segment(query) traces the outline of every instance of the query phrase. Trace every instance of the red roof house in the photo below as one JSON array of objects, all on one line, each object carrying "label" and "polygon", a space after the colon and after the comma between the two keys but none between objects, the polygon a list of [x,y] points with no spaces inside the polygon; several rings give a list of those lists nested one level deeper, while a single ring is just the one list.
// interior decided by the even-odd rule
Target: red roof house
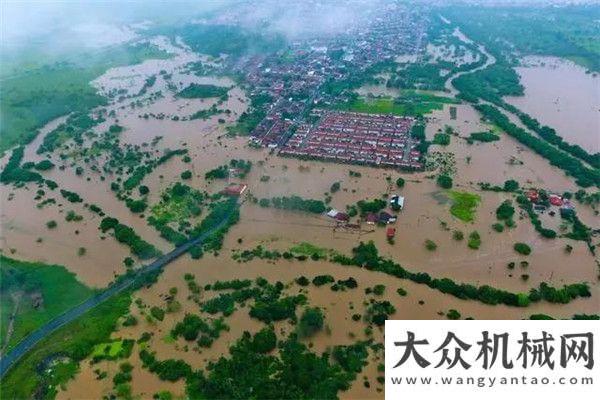
[{"label": "red roof house", "polygon": [[549,201],[552,205],[557,206],[561,206],[563,205],[563,201],[561,197],[553,194],[549,196]]},{"label": "red roof house", "polygon": [[374,213],[368,213],[366,216],[366,220],[367,224],[376,224],[378,220],[378,216]]},{"label": "red roof house", "polygon": [[535,190],[532,189],[527,192],[527,197],[531,202],[536,203],[539,199],[539,193]]}]

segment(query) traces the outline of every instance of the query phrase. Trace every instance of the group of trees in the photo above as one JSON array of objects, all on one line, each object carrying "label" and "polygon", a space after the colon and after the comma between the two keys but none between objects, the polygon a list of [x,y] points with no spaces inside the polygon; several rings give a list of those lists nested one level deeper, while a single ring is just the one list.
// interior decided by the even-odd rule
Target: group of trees
[{"label": "group of trees", "polygon": [[272,327],[266,327],[253,336],[246,331],[238,342],[230,348],[229,358],[224,356],[215,362],[210,362],[206,369],[206,375],[199,371],[194,373],[187,381],[186,390],[188,397],[193,398],[308,398],[335,399],[340,390],[347,390],[366,362],[368,354],[365,343],[358,348],[351,346],[335,346],[332,351],[333,361],[328,353],[321,355],[313,353],[293,335],[278,345],[279,351],[275,354],[269,354],[275,348],[276,336]]},{"label": "group of trees", "polygon": [[453,187],[453,181],[451,177],[447,175],[442,174],[438,176],[436,181],[437,185],[444,189],[449,189]]},{"label": "group of trees", "polygon": [[100,224],[100,228],[103,233],[113,229],[115,238],[121,243],[123,243],[130,247],[131,252],[143,260],[153,258],[161,255],[160,251],[151,244],[145,241],[131,228],[119,222],[118,219],[110,217],[104,217]]},{"label": "group of trees", "polygon": [[10,183],[19,184],[23,184],[29,182],[43,182],[44,180],[40,174],[21,167],[21,163],[24,155],[24,146],[19,146],[13,150],[6,165],[0,174],[0,182],[6,184]]},{"label": "group of trees", "polygon": [[229,90],[229,87],[222,87],[214,85],[206,84],[200,84],[192,83],[177,94],[178,97],[185,98],[203,98],[222,97],[226,95]]},{"label": "group of trees", "polygon": [[471,133],[467,140],[470,144],[471,143],[475,141],[486,142],[491,142],[500,140],[499,136],[491,132],[473,132],[475,133]]},{"label": "group of trees", "polygon": [[382,199],[375,199],[371,201],[367,200],[361,200],[356,203],[360,211],[361,215],[365,215],[369,213],[376,213],[382,210],[387,206],[387,202]]},{"label": "group of trees", "polygon": [[210,347],[213,341],[220,336],[221,331],[228,331],[229,327],[222,318],[211,320],[213,321],[208,322],[194,314],[186,314],[183,320],[177,323],[171,331],[171,335],[176,338],[182,336],[187,341],[193,341],[198,340],[198,344],[202,347]]},{"label": "group of trees", "polygon": [[[544,228],[540,219],[538,215],[535,211],[532,203],[527,197],[523,195],[518,195],[516,200],[519,205],[528,215],[535,229],[542,237],[552,239],[557,236],[557,232],[553,230],[548,228]],[[541,199],[545,192],[540,192],[540,197]]]},{"label": "group of trees", "polygon": [[600,169],[600,153],[590,154],[578,145],[573,145],[563,140],[563,138],[552,128],[540,124],[539,121],[525,113],[515,109],[512,109],[519,117],[521,121],[527,127],[538,134],[543,139],[575,157],[580,159],[586,162],[596,169]]},{"label": "group of trees", "polygon": [[493,106],[486,104],[479,104],[474,107],[489,121],[498,126],[504,131],[543,157],[549,160],[551,164],[563,170],[569,175],[574,177],[577,184],[583,187],[596,186],[600,186],[600,171],[586,167],[581,161],[573,157],[567,153],[558,149],[544,140],[536,137],[511,122],[506,115]]},{"label": "group of trees", "polygon": [[459,298],[477,300],[487,304],[504,304],[509,306],[526,307],[532,302],[543,300],[553,303],[557,302],[566,303],[578,297],[590,297],[591,293],[587,283],[578,283],[566,285],[561,288],[553,288],[543,282],[538,289],[533,289],[528,293],[515,293],[485,285],[477,287],[471,284],[457,283],[448,278],[432,278],[428,273],[408,271],[393,261],[379,256],[376,246],[371,241],[367,243],[362,242],[352,250],[352,257],[337,254],[332,257],[331,261],[346,265],[354,265],[381,272],[403,279],[407,279],[420,284],[424,284],[432,288]]},{"label": "group of trees", "polygon": [[327,208],[324,202],[320,200],[306,199],[294,195],[289,197],[284,196],[282,197],[274,197],[270,199],[261,199],[258,204],[262,207],[271,207],[279,209],[289,210],[304,211],[317,214],[321,214],[325,212]]}]

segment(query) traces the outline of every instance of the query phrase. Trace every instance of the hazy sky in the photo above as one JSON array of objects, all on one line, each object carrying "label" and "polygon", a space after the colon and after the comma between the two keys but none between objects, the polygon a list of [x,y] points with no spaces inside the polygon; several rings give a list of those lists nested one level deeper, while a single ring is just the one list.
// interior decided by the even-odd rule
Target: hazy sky
[{"label": "hazy sky", "polygon": [[55,34],[61,31],[67,34],[64,40],[75,41],[80,38],[93,43],[106,41],[110,39],[111,29],[117,27],[121,28],[125,25],[146,20],[165,22],[192,17],[204,11],[227,5],[231,1],[225,0],[204,0],[200,1],[182,0],[165,1],[161,0],[142,1],[134,0],[64,0],[60,1],[40,0],[0,0],[1,18],[0,24],[3,43],[13,45],[33,37]]},{"label": "hazy sky", "polygon": [[[49,43],[66,47],[77,45],[95,46],[109,44],[117,40],[128,38],[131,33],[127,30],[126,25],[147,20],[158,22],[174,22],[180,20],[189,20],[207,11],[228,7],[242,0],[61,0],[0,0],[0,35],[3,49],[15,48],[24,43],[36,42],[40,45]],[[248,21],[268,18],[272,28],[288,33],[301,32],[307,29],[329,28],[340,29],[350,24],[364,12],[366,3],[372,6],[381,3],[389,3],[393,0],[289,0],[288,4],[282,5],[283,1],[277,0],[256,0],[249,8],[250,12],[245,16]],[[569,0],[464,0],[465,2],[492,3],[507,2],[521,4],[534,3],[581,2]],[[314,18],[309,26],[298,15],[306,12],[307,8],[314,10]],[[420,0],[419,2],[429,1],[438,4],[449,2],[444,0]]]}]

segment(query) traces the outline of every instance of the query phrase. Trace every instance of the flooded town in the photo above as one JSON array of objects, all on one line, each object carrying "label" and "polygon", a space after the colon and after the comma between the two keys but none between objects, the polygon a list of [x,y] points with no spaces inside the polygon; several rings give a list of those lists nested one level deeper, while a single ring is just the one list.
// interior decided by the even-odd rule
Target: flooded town
[{"label": "flooded town", "polygon": [[[0,136],[0,245],[1,255],[0,386],[2,398],[113,399],[321,398],[376,399],[385,397],[384,329],[386,320],[600,320],[600,95],[597,4],[509,4],[500,0],[475,9],[469,1],[415,2],[377,0],[345,4],[333,1],[286,2],[245,0],[202,5],[176,1],[171,9],[156,1],[146,10],[138,4],[124,5],[121,17],[111,16],[111,2],[92,2],[90,11],[71,5],[72,19],[60,26],[61,7],[51,2],[34,15],[20,6],[5,10],[15,20],[56,14],[56,32],[42,39],[22,38],[13,23],[6,27],[1,51],[14,62],[3,61]],[[74,43],[89,32],[94,36],[105,31],[106,44]],[[509,15],[516,21],[486,32],[481,26]],[[519,21],[532,25],[528,36],[514,26]],[[92,23],[91,14],[103,18],[102,29]],[[547,34],[549,18],[558,34]]]}]

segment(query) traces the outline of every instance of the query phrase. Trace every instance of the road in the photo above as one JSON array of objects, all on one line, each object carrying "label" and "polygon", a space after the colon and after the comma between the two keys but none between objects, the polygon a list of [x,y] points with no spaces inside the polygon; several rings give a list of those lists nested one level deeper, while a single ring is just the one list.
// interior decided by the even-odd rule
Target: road
[{"label": "road", "polygon": [[21,341],[8,353],[0,358],[0,378],[3,378],[6,372],[24,355],[43,339],[61,327],[75,320],[96,306],[121,292],[129,287],[139,278],[149,273],[157,271],[188,251],[192,247],[201,243],[212,234],[225,226],[230,217],[237,207],[237,205],[226,215],[221,222],[201,235],[177,247],[170,252],[158,258],[151,263],[138,269],[135,274],[120,281],[110,286],[101,293],[91,298],[69,310],[52,320],[28,335]]}]

